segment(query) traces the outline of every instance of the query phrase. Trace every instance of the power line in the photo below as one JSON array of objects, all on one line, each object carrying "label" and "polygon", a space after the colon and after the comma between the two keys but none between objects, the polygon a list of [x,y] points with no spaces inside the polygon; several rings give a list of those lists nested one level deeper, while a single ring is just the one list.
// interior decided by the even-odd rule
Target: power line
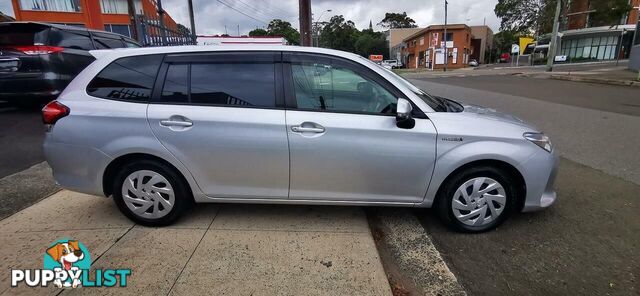
[{"label": "power line", "polygon": [[[254,13],[252,14],[262,15],[270,19],[276,19],[281,18],[276,15],[267,12],[253,6],[243,1],[239,0],[235,0],[234,3],[237,4],[241,4],[238,6],[243,6],[250,11]],[[244,9],[245,8],[239,7],[236,8],[240,9]]]},{"label": "power line", "polygon": [[295,16],[295,13],[293,13],[289,11],[282,9],[279,8],[275,6],[270,6],[270,3],[268,3],[264,0],[260,1],[264,3],[268,6],[266,7],[268,7],[272,9],[273,11],[277,10],[287,15],[291,16]]},{"label": "power line", "polygon": [[241,14],[254,20],[264,24],[268,24],[268,23],[262,20],[248,14],[232,6],[231,5],[220,0],[215,0],[218,2],[235,11]]}]

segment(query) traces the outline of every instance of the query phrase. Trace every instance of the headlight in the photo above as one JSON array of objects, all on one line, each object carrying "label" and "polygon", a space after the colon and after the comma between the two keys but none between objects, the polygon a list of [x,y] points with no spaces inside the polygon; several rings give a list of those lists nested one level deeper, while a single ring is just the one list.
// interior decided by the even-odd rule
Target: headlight
[{"label": "headlight", "polygon": [[542,148],[548,152],[552,152],[553,146],[549,138],[544,134],[542,133],[538,133],[528,132],[523,134],[524,138],[532,142],[538,146]]}]

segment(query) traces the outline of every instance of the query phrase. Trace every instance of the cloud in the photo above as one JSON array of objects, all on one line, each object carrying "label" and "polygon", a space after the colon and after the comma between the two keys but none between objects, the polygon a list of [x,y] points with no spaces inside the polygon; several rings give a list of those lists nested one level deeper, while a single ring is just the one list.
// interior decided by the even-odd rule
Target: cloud
[{"label": "cloud", "polygon": [[[266,23],[275,18],[280,18],[291,22],[294,27],[298,28],[298,1],[292,0],[193,0],[196,20],[196,33],[201,34],[218,34],[225,33],[225,25],[227,34],[236,35],[239,27],[240,34],[246,34],[251,30],[260,27],[266,27]],[[334,15],[342,15],[348,20],[352,20],[358,28],[363,29],[368,27],[370,21],[374,24],[374,29],[383,30],[376,24],[383,19],[386,12],[406,12],[420,27],[444,23],[444,0],[357,0],[353,1],[335,0],[312,0],[312,11],[314,15],[314,20],[326,21]],[[499,26],[499,21],[493,11],[498,0],[449,0],[448,13],[448,23],[465,23],[471,25],[480,25],[485,23],[496,32]],[[189,26],[188,12],[185,0],[164,0],[163,5],[176,21]]]},{"label": "cloud", "polygon": [[[298,28],[298,0],[193,0],[197,34],[221,34],[226,32],[230,35],[245,34],[256,28],[265,27],[271,19],[278,18],[291,22],[294,27]],[[376,24],[384,18],[385,12],[406,12],[420,27],[444,23],[444,0],[311,0],[315,20],[325,21],[334,15],[342,15],[348,20],[352,20],[360,30],[368,27],[370,21],[374,24],[374,29],[383,30]],[[465,23],[471,25],[480,25],[484,22],[496,32],[499,26],[499,21],[493,10],[498,0],[449,0],[448,13],[448,23]],[[187,0],[163,0],[163,7],[176,21],[190,27]],[[10,0],[0,0],[0,10],[6,14],[14,15]]]}]

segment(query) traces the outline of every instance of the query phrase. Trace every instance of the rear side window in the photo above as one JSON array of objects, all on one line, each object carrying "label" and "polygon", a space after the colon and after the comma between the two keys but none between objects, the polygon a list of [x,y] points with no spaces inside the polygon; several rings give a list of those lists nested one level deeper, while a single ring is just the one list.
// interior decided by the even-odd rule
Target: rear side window
[{"label": "rear side window", "polygon": [[190,78],[190,102],[194,104],[219,105],[251,106],[260,107],[275,107],[275,67],[273,63],[207,63],[197,64],[195,63],[191,65]]},{"label": "rear side window", "polygon": [[123,41],[118,37],[120,36],[105,34],[97,33],[93,33],[93,35],[95,43],[97,49],[104,49],[121,48],[125,47]]},{"label": "rear side window", "polygon": [[76,31],[66,31],[62,30],[52,29],[49,38],[49,44],[53,46],[60,46],[60,47],[76,49],[91,50],[93,49],[93,45],[90,37],[88,32]]},{"label": "rear side window", "polygon": [[151,93],[162,58],[162,55],[146,55],[121,58],[113,62],[101,71],[90,83],[87,88],[87,94],[100,98],[141,102],[148,102],[150,97]]}]

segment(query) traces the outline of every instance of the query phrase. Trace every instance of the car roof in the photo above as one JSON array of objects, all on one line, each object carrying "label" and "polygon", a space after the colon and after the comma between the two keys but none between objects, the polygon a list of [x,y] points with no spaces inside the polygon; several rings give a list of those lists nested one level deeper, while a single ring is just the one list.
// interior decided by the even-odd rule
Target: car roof
[{"label": "car roof", "polygon": [[117,33],[99,30],[85,28],[85,27],[74,26],[59,24],[42,22],[28,21],[17,21],[15,22],[7,22],[0,24],[1,25],[32,25],[49,27],[64,30],[81,31],[88,32],[105,34],[118,36],[126,39],[136,41],[128,37]]},{"label": "car roof", "polygon": [[287,45],[272,45],[248,44],[246,45],[192,45],[178,46],[156,47],[130,48],[124,48],[101,50],[93,50],[89,52],[97,58],[117,58],[129,56],[155,54],[189,53],[210,52],[226,52],[233,51],[237,52],[246,51],[274,51],[291,52],[310,53],[323,54],[342,57],[354,60],[365,59],[362,57],[353,53],[330,49],[314,47],[306,47]]}]

